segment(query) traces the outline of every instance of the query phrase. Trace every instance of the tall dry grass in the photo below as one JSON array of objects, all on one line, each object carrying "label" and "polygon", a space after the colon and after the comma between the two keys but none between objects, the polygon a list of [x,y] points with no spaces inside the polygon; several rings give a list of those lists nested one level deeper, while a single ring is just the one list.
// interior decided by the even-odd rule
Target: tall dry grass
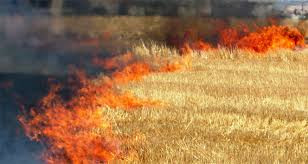
[{"label": "tall dry grass", "polygon": [[[162,105],[156,107],[139,109],[129,112],[118,110],[106,109],[105,111],[114,125],[114,129],[122,138],[133,137],[123,148],[131,150],[127,163],[308,163],[308,50],[296,51],[282,50],[270,52],[266,56],[262,56],[238,50],[220,49],[201,53],[195,52],[191,60],[191,67],[174,73],[158,73],[152,74],[139,81],[121,87],[122,90],[128,90],[138,97],[162,101]],[[141,44],[134,47],[133,51],[141,58],[152,60],[151,56],[161,56],[170,55],[172,59],[178,57],[175,50],[153,44]]]}]

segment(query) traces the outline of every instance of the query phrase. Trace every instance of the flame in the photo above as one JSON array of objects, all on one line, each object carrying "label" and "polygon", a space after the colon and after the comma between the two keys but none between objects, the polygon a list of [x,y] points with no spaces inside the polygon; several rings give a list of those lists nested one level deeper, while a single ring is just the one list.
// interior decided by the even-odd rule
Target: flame
[{"label": "flame", "polygon": [[57,86],[53,87],[47,96],[42,99],[38,108],[31,110],[30,116],[20,116],[19,119],[23,126],[27,135],[32,139],[37,141],[41,141],[46,145],[48,150],[43,155],[44,160],[48,163],[92,163],[95,161],[105,162],[111,160],[119,151],[118,147],[110,142],[113,137],[110,125],[108,123],[102,112],[98,107],[100,103],[92,92],[94,91],[89,89],[86,84],[71,101],[66,102],[57,94],[61,87],[62,86]]},{"label": "flame", "polygon": [[24,116],[19,117],[20,122],[22,123],[26,133],[31,139],[44,142],[48,148],[43,157],[47,163],[95,163],[95,161],[100,163],[109,161],[115,158],[120,152],[120,143],[114,136],[110,125],[102,112],[101,107],[106,106],[113,108],[120,108],[131,109],[148,105],[156,105],[155,101],[140,100],[136,98],[128,92],[124,93],[117,93],[113,88],[114,82],[113,80],[117,81],[119,77],[115,76],[111,82],[107,79],[103,79],[95,84],[89,79],[83,79],[83,86],[69,102],[66,102],[57,94],[61,87],[59,86],[53,87],[48,95],[41,100],[41,103],[37,109],[33,109],[30,115],[30,119]]},{"label": "flame", "polygon": [[[214,31],[218,33],[218,40],[216,48],[223,46],[229,48],[237,48],[245,50],[252,51],[259,53],[264,53],[271,50],[282,49],[294,49],[297,47],[305,47],[305,40],[303,34],[300,33],[298,29],[292,27],[284,26],[272,25],[265,27],[260,27],[255,24],[253,29],[256,29],[255,32],[250,32],[248,25],[240,21],[237,26],[230,28],[226,28],[224,24],[220,25],[218,24],[218,30]],[[170,43],[175,45],[179,50],[180,54],[190,54],[194,51],[208,51],[215,48],[212,44],[205,41],[201,38],[207,38],[205,37],[200,37],[194,30],[188,29],[184,34],[182,38],[177,35],[170,38]]]},{"label": "flame", "polygon": [[200,51],[207,51],[211,49],[212,48],[211,44],[208,43],[203,41],[204,40],[199,40],[191,44],[192,49]]},{"label": "flame", "polygon": [[[136,62],[129,64],[125,67],[121,68],[123,64],[130,62],[134,58],[130,52],[123,55],[105,60],[94,59],[94,61],[103,68],[109,69],[118,68],[110,77],[104,76],[94,80],[87,77],[85,73],[81,71],[75,73],[77,79],[71,79],[73,85],[76,80],[78,83],[78,87],[70,86],[75,90],[72,98],[67,100],[61,97],[61,89],[64,87],[60,85],[53,85],[48,95],[41,99],[39,105],[31,110],[30,114],[19,116],[19,120],[22,124],[27,135],[33,140],[42,142],[46,146],[46,150],[43,154],[43,158],[47,164],[64,163],[84,164],[97,163],[105,163],[121,157],[123,153],[120,148],[122,143],[116,137],[112,132],[112,128],[101,109],[103,107],[118,108],[130,110],[146,106],[160,105],[160,102],[149,100],[142,100],[137,98],[129,92],[121,92],[116,89],[118,85],[122,85],[131,81],[140,80],[142,77],[154,72],[160,72],[175,71],[179,69],[179,63],[175,64],[171,63],[156,70],[150,67],[150,65],[144,62]],[[180,63],[185,65],[185,62]]]},{"label": "flame", "polygon": [[206,42],[202,40],[200,40],[190,43],[185,43],[181,46],[180,50],[180,54],[181,54],[185,55],[190,54],[194,51],[207,51],[212,49],[212,45],[211,44]]},{"label": "flame", "polygon": [[183,55],[187,54],[191,54],[193,51],[193,50],[189,44],[188,43],[184,43],[181,47],[180,50],[180,54],[185,54]]},{"label": "flame", "polygon": [[175,60],[170,62],[171,61],[167,61],[161,68],[160,66],[159,72],[174,72],[179,70],[183,70],[191,67],[192,60],[192,56],[188,54],[185,55],[181,58],[179,60]]},{"label": "flame", "polygon": [[115,79],[116,83],[126,83],[133,80],[138,80],[142,77],[151,73],[151,70],[149,65],[145,63],[142,63],[138,62],[140,63],[135,63],[130,65],[126,67],[121,71],[120,72],[116,71],[117,72],[113,73],[112,77]]},{"label": "flame", "polygon": [[199,36],[198,36],[197,32],[191,29],[189,29],[184,33],[183,42],[184,43],[180,44],[180,53],[183,54],[190,54],[194,51],[207,51],[211,49],[212,47],[212,45],[211,44],[206,42]]},{"label": "flame", "polygon": [[[221,29],[218,32],[218,44],[223,46],[231,48],[235,46],[238,41],[244,36],[248,34],[250,31],[248,25],[241,21],[239,21],[235,27],[225,27]],[[257,27],[257,26],[255,23],[254,25]]]},{"label": "flame", "polygon": [[298,46],[302,47],[305,46],[305,41],[303,36],[297,29],[289,27],[283,26],[278,26],[272,25],[274,26],[266,27],[262,28],[256,32],[250,33],[246,36],[242,38],[237,42],[237,46],[242,49],[253,50],[251,51],[260,52],[266,52],[269,50],[274,50],[280,48],[293,49],[297,47]]},{"label": "flame", "polygon": [[[32,110],[31,115],[32,119],[29,121],[22,117],[19,119],[23,124],[27,134],[35,140],[48,140],[44,142],[48,147],[48,151],[44,152],[44,157],[47,163],[92,163],[95,161],[105,162],[112,159],[119,149],[117,144],[113,137],[110,126],[104,117],[102,112],[90,106],[69,106],[62,103],[58,99],[55,92],[51,91],[49,95],[42,101],[49,102],[46,104],[42,104],[41,109],[45,113],[39,113],[33,110]],[[49,101],[51,97],[53,101]]]},{"label": "flame", "polygon": [[[130,52],[119,56],[102,60],[97,57],[93,58],[93,64],[103,69],[114,71],[110,76],[100,77],[94,80],[87,77],[84,72],[76,72],[77,79],[71,79],[78,82],[77,86],[70,86],[74,89],[73,96],[69,99],[64,99],[60,93],[64,86],[58,85],[53,85],[48,95],[43,98],[35,109],[34,107],[29,114],[20,116],[19,119],[23,126],[26,134],[33,140],[42,142],[46,146],[46,150],[42,158],[48,163],[72,163],[76,164],[105,163],[121,157],[123,153],[121,149],[122,142],[116,137],[112,130],[112,127],[102,110],[102,107],[118,108],[127,110],[131,110],[146,106],[160,105],[160,102],[149,100],[139,99],[129,92],[122,92],[116,89],[119,86],[133,81],[140,80],[151,73],[164,72],[172,72],[190,67],[191,61],[191,53],[194,51],[208,51],[215,47],[203,40],[192,31],[189,31],[184,34],[183,42],[176,42],[180,44],[180,52],[184,55],[178,60],[166,61],[158,60],[163,63],[159,68],[154,68],[148,63],[144,61],[138,61],[136,57]],[[249,32],[246,28],[239,30],[232,28],[226,29],[221,31],[219,37],[219,44],[228,47],[236,47],[262,53],[272,49],[283,48],[288,48],[293,49],[297,46],[304,46],[304,38],[297,29],[281,26],[273,26],[261,28],[255,32]],[[95,40],[93,41],[87,41],[87,44],[99,46],[99,42]]]},{"label": "flame", "polygon": [[235,45],[236,45],[236,44],[240,39],[240,35],[238,30],[234,28],[226,28],[228,29],[223,29],[219,34],[219,44],[227,47],[231,47]]},{"label": "flame", "polygon": [[109,70],[116,69],[120,69],[121,67],[126,65],[134,60],[133,54],[130,52],[126,52],[128,53],[111,58],[109,58],[105,60],[103,60],[97,57],[97,56],[93,58],[92,63],[97,66],[101,67],[101,68]]},{"label": "flame", "polygon": [[182,68],[182,64],[180,62],[176,61],[177,62],[171,63],[168,62],[165,66],[160,68],[160,71],[163,72],[173,72],[181,69]]}]

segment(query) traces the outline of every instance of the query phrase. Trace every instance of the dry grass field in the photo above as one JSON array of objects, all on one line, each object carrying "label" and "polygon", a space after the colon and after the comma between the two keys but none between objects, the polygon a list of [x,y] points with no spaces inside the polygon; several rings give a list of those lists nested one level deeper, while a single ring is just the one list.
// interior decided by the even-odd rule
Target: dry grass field
[{"label": "dry grass field", "polygon": [[[202,52],[194,52],[182,63],[182,69],[175,72],[153,72],[139,80],[113,86],[117,93],[122,91],[131,93],[138,98],[160,102],[155,105],[131,110],[117,110],[106,107],[102,108],[103,114],[112,125],[112,130],[115,134],[126,157],[113,163],[261,163],[308,163],[308,49],[288,50],[276,50],[261,54],[235,49],[226,49],[218,46],[218,48]],[[224,21],[231,26],[236,26],[245,21],[249,26],[269,24],[268,20],[238,20],[234,18],[227,20],[217,20],[210,18],[185,19],[168,17],[94,17],[80,16],[55,19],[36,18],[32,19],[16,18],[16,24],[0,27],[0,37],[11,39],[14,43],[20,40],[22,46],[31,35],[35,43],[38,42],[44,51],[43,56],[54,43],[58,43],[60,50],[72,47],[76,53],[83,44],[98,51],[102,49],[115,54],[128,49],[135,55],[137,59],[158,68],[156,59],[175,61],[184,59],[177,50],[163,46],[169,33],[182,33],[192,27],[203,36],[214,34],[215,22]],[[88,121],[86,116],[80,116],[82,121],[78,123],[78,117],[64,117],[67,115],[50,111],[50,120],[41,120],[43,124],[37,121],[39,127],[35,133],[42,134],[50,121],[60,130],[56,129],[56,134],[62,134],[54,138],[43,138],[43,142],[57,141],[61,144],[71,146],[72,150],[78,150],[88,156],[80,156],[80,160],[88,160],[92,162],[99,158],[87,152],[97,152],[92,148],[97,145],[78,145],[92,142],[81,143],[74,128]],[[297,22],[286,20],[279,23],[296,26],[307,37],[307,21]],[[9,53],[6,46],[0,46],[3,58],[16,53],[17,60],[21,52]],[[71,160],[58,145],[56,151],[51,153],[56,159],[58,152],[67,161]],[[105,134],[100,134],[98,138],[96,132],[90,125],[90,132],[95,134],[91,139],[101,141]],[[93,89],[90,95],[96,100],[97,93]],[[58,126],[58,122],[62,122],[67,129]],[[17,25],[21,27],[11,31],[11,27]],[[83,100],[83,95],[77,95],[77,100]],[[33,65],[36,69],[39,64],[32,63],[25,66]],[[81,109],[89,109],[84,106],[75,105]],[[45,68],[50,68],[42,62],[39,63]],[[89,136],[81,135],[86,142]],[[5,22],[11,19],[1,19],[0,23]],[[117,96],[110,95],[111,99],[117,99]],[[63,110],[69,112],[75,112],[71,110]],[[89,56],[93,53],[84,53]],[[10,70],[15,69],[10,65]],[[50,64],[54,68],[58,66]],[[100,96],[104,98],[104,92]],[[74,155],[79,153],[72,151]]]},{"label": "dry grass field", "polygon": [[[145,77],[140,81],[133,82],[121,87],[122,90],[127,90],[142,98],[161,101],[161,105],[153,107],[139,109],[128,112],[120,110],[106,109],[106,114],[110,119],[117,134],[124,138],[128,136],[135,138],[126,145],[127,149],[132,150],[130,163],[308,163],[308,50],[294,52],[286,50],[270,52],[265,56],[261,57],[254,54],[237,50],[229,50],[221,49],[202,53],[193,54],[190,67],[184,70],[173,73],[156,73]],[[142,45],[134,47],[134,53],[146,59],[155,56],[174,54],[173,58],[177,56],[175,52],[164,47],[154,46],[147,47]]]}]

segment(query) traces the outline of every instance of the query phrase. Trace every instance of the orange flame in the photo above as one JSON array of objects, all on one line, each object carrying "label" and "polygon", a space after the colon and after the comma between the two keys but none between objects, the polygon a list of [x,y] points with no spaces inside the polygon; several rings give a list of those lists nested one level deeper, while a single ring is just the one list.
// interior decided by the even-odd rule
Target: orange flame
[{"label": "orange flame", "polygon": [[297,29],[284,26],[274,26],[273,24],[273,26],[261,28],[259,31],[251,33],[246,36],[242,38],[238,41],[237,46],[242,49],[253,50],[251,51],[260,52],[265,52],[269,50],[272,50],[280,48],[294,49],[295,47],[300,46],[300,47],[305,46],[305,41],[303,36]]},{"label": "orange flame", "polygon": [[[48,95],[43,98],[37,108],[33,108],[29,115],[20,116],[19,120],[22,124],[27,135],[33,140],[39,141],[46,144],[47,149],[43,155],[43,159],[48,163],[54,164],[55,163],[72,163],[76,164],[105,163],[121,156],[123,153],[120,148],[122,143],[114,136],[111,126],[100,108],[106,106],[113,108],[120,108],[128,110],[146,106],[160,105],[160,103],[156,101],[138,99],[128,92],[121,93],[115,89],[117,85],[125,84],[131,81],[138,80],[154,71],[148,64],[141,62],[136,62],[125,67],[121,70],[116,71],[109,77],[99,78],[93,81],[86,76],[84,72],[77,72],[78,81],[81,85],[70,100],[64,100],[59,93],[62,87],[61,85],[54,85],[51,89]],[[132,58],[132,54],[128,53],[121,56],[102,61],[96,60],[96,64],[100,64],[104,68],[118,68],[124,63],[129,62]],[[169,64],[166,69],[159,69],[159,71],[174,71],[179,69],[178,66],[172,66]],[[108,65],[104,66],[105,63]]]},{"label": "orange flame", "polygon": [[239,30],[237,30],[233,28],[228,28],[223,30],[222,30],[219,35],[219,44],[227,47],[231,47],[235,45],[236,45],[236,44],[240,39],[240,35],[238,31]]},{"label": "orange flame", "polygon": [[[273,50],[281,48],[292,49],[305,46],[305,40],[303,35],[295,28],[285,26],[281,26],[273,25],[266,27],[257,27],[258,30],[255,32],[249,32],[248,26],[242,23],[240,23],[237,28],[226,28],[219,31],[218,45],[229,47],[236,47],[242,49],[256,52],[260,53],[264,53],[270,50]],[[205,42],[200,39],[195,39],[198,41],[192,41],[192,39],[196,38],[195,34],[189,31],[185,33],[182,44],[179,48],[180,54],[189,54],[195,51],[207,51],[213,49],[213,46],[209,43]]]},{"label": "orange flame", "polygon": [[[45,154],[44,158],[47,163],[83,163],[106,162],[115,158],[120,152],[120,142],[113,136],[111,128],[107,120],[104,116],[100,107],[107,106],[114,108],[121,107],[121,108],[130,109],[150,105],[155,105],[154,101],[139,100],[129,93],[117,93],[112,87],[113,82],[111,83],[107,80],[103,80],[96,84],[87,79],[86,79],[82,87],[75,96],[75,97],[68,102],[64,102],[58,94],[60,87],[58,86],[54,87],[48,95],[42,99],[39,109],[33,109],[30,115],[30,119],[24,116],[19,118],[25,129],[27,135],[33,139],[38,141],[42,141],[47,144],[48,150]],[[118,77],[114,77],[114,80],[118,80]]]},{"label": "orange flame", "polygon": [[120,69],[122,65],[123,66],[124,66],[133,61],[134,58],[132,53],[130,52],[126,52],[128,53],[111,58],[105,59],[107,60],[102,60],[97,57],[94,57],[92,61],[94,65],[101,67],[101,68],[109,70],[114,69]]},{"label": "orange flame", "polygon": [[160,66],[159,72],[174,72],[176,71],[185,69],[191,67],[191,55],[188,54],[186,55],[179,59],[181,60],[176,60],[169,62],[168,62],[161,67]]},{"label": "orange flame", "polygon": [[184,54],[183,55],[187,54],[191,54],[194,50],[197,51],[207,51],[213,48],[211,44],[204,41],[197,34],[195,30],[190,29],[185,32],[183,38],[183,42],[179,45],[180,49],[180,54]]},{"label": "orange flame", "polygon": [[[90,106],[76,106],[68,107],[61,103],[52,101],[52,104],[45,104],[41,107],[44,113],[38,113],[33,110],[31,114],[32,119],[29,121],[22,117],[19,119],[23,124],[28,135],[36,140],[47,140],[48,151],[43,155],[47,163],[92,163],[95,161],[105,162],[111,160],[118,153],[119,149],[118,144],[112,135],[110,126],[104,117],[101,111],[95,109]],[[54,94],[52,91],[50,94]]]},{"label": "orange flame", "polygon": [[151,70],[149,65],[144,63],[135,63],[126,67],[121,71],[120,72],[116,71],[112,76],[114,79],[116,83],[126,83],[133,80],[138,80],[142,77],[151,73]]},{"label": "orange flame", "polygon": [[180,50],[180,54],[186,55],[184,54],[190,54],[194,51],[207,51],[211,49],[212,49],[212,45],[208,43],[203,41],[204,40],[200,40],[193,42],[189,44],[190,43],[185,43],[181,46]]},{"label": "orange flame", "polygon": [[105,162],[113,159],[116,154],[119,153],[118,143],[114,140],[110,126],[104,117],[102,111],[98,108],[100,104],[92,90],[88,90],[90,85],[84,84],[86,87],[81,88],[78,94],[71,101],[67,102],[61,99],[57,92],[60,90],[60,86],[53,87],[48,95],[42,99],[38,109],[32,109],[29,118],[25,116],[19,117],[20,122],[23,124],[26,134],[34,140],[41,141],[45,143],[48,148],[44,155],[44,160],[48,163],[92,163],[95,161]]},{"label": "orange flame", "polygon": [[194,49],[200,51],[207,51],[211,49],[212,48],[211,44],[207,43],[202,40],[199,40],[191,44],[192,49]]},{"label": "orange flame", "polygon": [[172,63],[168,63],[164,66],[160,68],[160,71],[163,72],[173,72],[181,69],[182,68],[182,64],[181,63],[177,61],[177,62]]}]

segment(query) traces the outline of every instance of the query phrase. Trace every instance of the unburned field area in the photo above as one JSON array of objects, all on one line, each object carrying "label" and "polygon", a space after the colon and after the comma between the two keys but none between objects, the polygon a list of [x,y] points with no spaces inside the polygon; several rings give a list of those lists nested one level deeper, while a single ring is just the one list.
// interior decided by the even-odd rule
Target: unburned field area
[{"label": "unburned field area", "polygon": [[[248,163],[271,163],[276,162],[307,163],[308,158],[308,85],[308,60],[307,51],[297,52],[282,50],[275,52],[271,52],[265,57],[256,57],[240,51],[217,50],[192,56],[191,67],[185,70],[173,73],[156,73],[145,77],[141,80],[125,85],[122,89],[133,93],[139,97],[158,101],[162,104],[151,108],[146,107],[128,112],[117,110],[105,110],[113,125],[114,129],[120,136],[128,136],[135,137],[134,141],[126,145],[129,149],[133,149],[133,163]],[[135,50],[141,54],[156,51],[142,51],[143,47]]]}]

